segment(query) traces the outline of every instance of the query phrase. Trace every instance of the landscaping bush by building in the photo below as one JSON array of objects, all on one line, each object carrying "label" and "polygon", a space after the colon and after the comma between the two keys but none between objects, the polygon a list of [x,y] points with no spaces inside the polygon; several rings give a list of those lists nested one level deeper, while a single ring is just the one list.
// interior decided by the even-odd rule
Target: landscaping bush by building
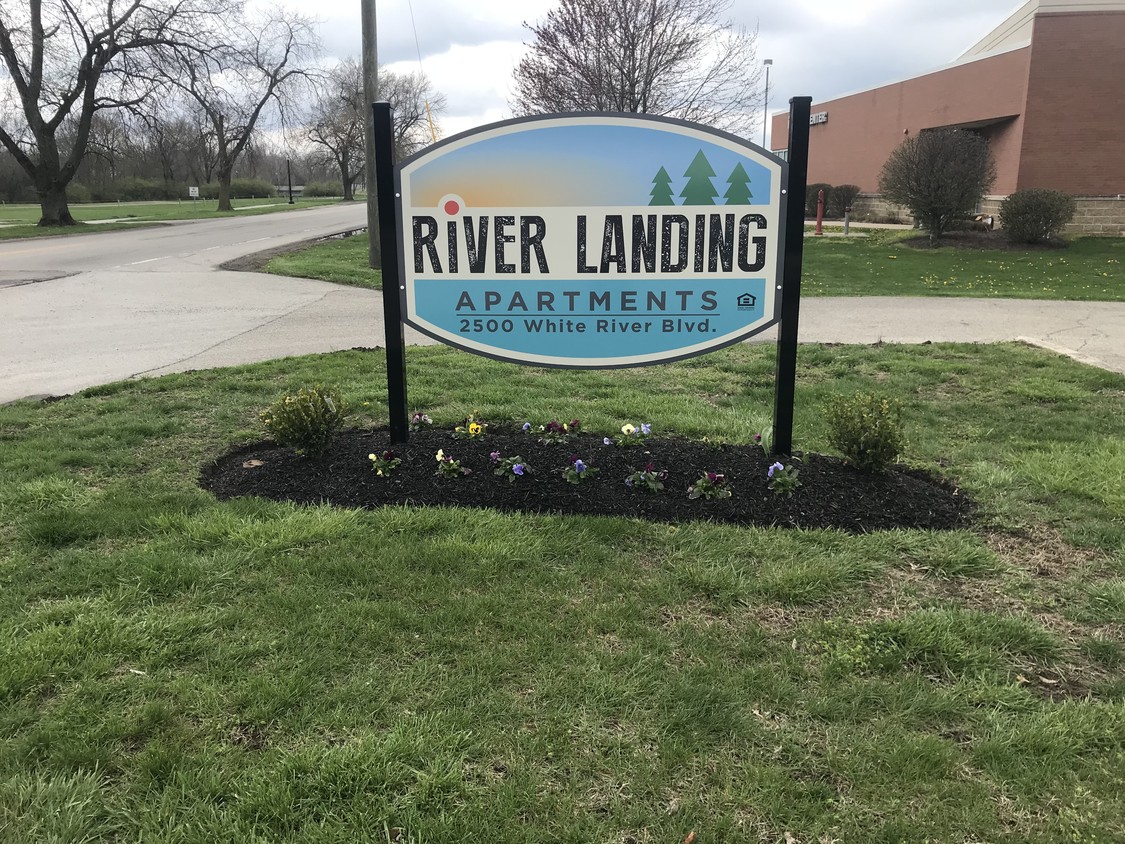
[{"label": "landscaping bush by building", "polygon": [[862,190],[858,185],[850,184],[844,184],[832,187],[830,195],[829,216],[841,218],[844,216],[846,209],[854,205],[856,199]]},{"label": "landscaping bush by building", "polygon": [[825,192],[825,204],[826,212],[830,202],[833,189],[832,185],[825,183],[814,183],[807,186],[806,199],[806,218],[815,218],[817,214],[818,200],[818,192],[823,189]]},{"label": "landscaping bush by building", "polygon": [[1073,218],[1076,211],[1076,203],[1072,197],[1061,192],[1047,189],[1029,189],[1016,192],[1004,199],[1000,207],[1000,221],[1007,238],[1014,243],[1045,243],[1057,237],[1062,230]]},{"label": "landscaping bush by building", "polygon": [[891,153],[880,174],[879,190],[887,200],[909,208],[934,241],[958,221],[974,213],[983,197],[996,178],[996,168],[986,139],[970,131],[955,129],[937,129],[924,131],[907,139]]}]

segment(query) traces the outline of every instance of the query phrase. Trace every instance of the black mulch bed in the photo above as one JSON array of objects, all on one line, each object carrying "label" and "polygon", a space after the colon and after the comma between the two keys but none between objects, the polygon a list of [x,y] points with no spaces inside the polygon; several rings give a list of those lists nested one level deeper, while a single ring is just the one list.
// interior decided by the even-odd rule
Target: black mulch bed
[{"label": "black mulch bed", "polygon": [[[601,435],[584,434],[567,443],[541,443],[534,434],[491,426],[482,440],[454,440],[449,430],[428,429],[410,434],[409,444],[392,447],[402,462],[389,478],[377,477],[368,456],[391,448],[387,430],[344,430],[322,458],[302,458],[268,440],[234,449],[203,469],[200,484],[220,499],[251,495],[300,503],[328,503],[348,507],[373,508],[388,504],[477,507],[507,511],[624,516],[663,522],[702,520],[748,525],[840,529],[854,533],[896,528],[952,529],[967,524],[976,508],[965,494],[944,481],[918,470],[896,465],[883,475],[861,472],[828,455],[806,454],[797,459],[801,487],[790,497],[770,491],[767,484],[769,461],[758,446],[712,445],[680,438],[649,438],[641,446],[606,446]],[[705,471],[724,473],[734,495],[722,500],[688,499],[687,488]],[[623,480],[650,462],[668,472],[663,493],[628,487]],[[490,452],[522,457],[534,472],[511,482],[495,475]],[[560,472],[576,455],[600,473],[578,486],[565,481]],[[436,453],[440,448],[473,473],[453,478],[436,475]]]}]

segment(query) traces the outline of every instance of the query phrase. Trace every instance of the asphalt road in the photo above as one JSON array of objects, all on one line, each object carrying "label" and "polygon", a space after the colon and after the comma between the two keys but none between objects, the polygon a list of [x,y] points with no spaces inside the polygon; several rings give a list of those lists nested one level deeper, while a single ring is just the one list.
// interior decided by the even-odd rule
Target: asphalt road
[{"label": "asphalt road", "polygon": [[[366,222],[364,205],[323,207],[286,213],[90,235],[0,242],[0,404],[25,397],[68,394],[90,386],[133,377],[247,363],[286,356],[383,345],[382,300],[377,292],[307,280],[218,270],[220,263],[254,252],[362,226]],[[881,298],[808,298],[801,303],[801,341],[852,343],[991,342],[1020,339],[1125,374],[1125,303],[1083,303],[1043,301],[885,297]],[[408,343],[433,342],[408,329]]]}]

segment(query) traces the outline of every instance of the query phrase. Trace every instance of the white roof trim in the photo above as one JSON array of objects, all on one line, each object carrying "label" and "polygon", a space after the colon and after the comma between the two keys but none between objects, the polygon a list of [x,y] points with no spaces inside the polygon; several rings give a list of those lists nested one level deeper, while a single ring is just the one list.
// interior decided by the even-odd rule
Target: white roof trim
[{"label": "white roof trim", "polygon": [[994,29],[963,53],[957,61],[984,54],[993,54],[996,50],[1010,48],[1010,44],[1030,40],[1036,16],[1042,14],[1064,14],[1069,13],[1125,11],[1125,3],[1120,0],[1030,0],[1017,9]]}]

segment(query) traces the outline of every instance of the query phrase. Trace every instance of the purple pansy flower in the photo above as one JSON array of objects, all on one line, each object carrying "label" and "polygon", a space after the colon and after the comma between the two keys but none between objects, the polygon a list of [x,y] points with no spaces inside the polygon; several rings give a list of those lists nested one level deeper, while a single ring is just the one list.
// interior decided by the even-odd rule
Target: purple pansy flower
[{"label": "purple pansy flower", "polygon": [[522,426],[522,430],[525,432],[529,431],[531,428],[531,423],[529,422],[525,422]]},{"label": "purple pansy flower", "polygon": [[523,476],[525,472],[525,468],[524,464],[517,463],[512,466],[512,471],[515,475],[519,476]]},{"label": "purple pansy flower", "polygon": [[768,472],[768,477],[771,478],[773,477],[775,472],[778,471],[784,470],[784,466],[779,462],[775,462],[769,467]]},{"label": "purple pansy flower", "polygon": [[580,474],[587,470],[587,465],[580,459],[575,459],[573,465],[576,472]]},{"label": "purple pansy flower", "polygon": [[640,427],[642,435],[649,435],[651,432],[651,424],[647,423],[642,423]]},{"label": "purple pansy flower", "polygon": [[494,451],[490,453],[490,459],[493,464],[497,463],[500,459],[501,455],[499,451]]}]

